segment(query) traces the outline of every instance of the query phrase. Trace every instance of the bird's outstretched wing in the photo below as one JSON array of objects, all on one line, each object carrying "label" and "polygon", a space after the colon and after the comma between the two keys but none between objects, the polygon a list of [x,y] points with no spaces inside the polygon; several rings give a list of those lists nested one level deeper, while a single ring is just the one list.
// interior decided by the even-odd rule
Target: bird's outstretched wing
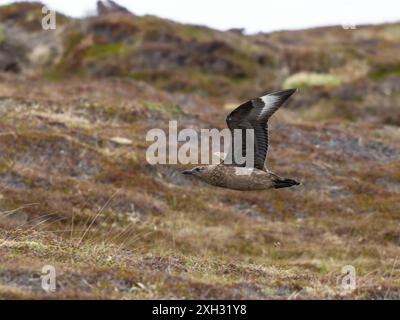
[{"label": "bird's outstretched wing", "polygon": [[268,94],[251,100],[239,106],[229,114],[226,120],[228,126],[232,133],[232,149],[234,145],[234,129],[242,129],[242,156],[246,156],[246,136],[245,129],[254,129],[254,167],[263,171],[268,148],[268,120],[279,108],[297,89],[289,89]]}]

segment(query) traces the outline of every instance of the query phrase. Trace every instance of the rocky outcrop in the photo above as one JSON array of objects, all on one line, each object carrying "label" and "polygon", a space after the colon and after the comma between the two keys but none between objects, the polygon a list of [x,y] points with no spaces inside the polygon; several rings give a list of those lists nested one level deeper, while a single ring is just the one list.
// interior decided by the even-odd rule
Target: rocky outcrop
[{"label": "rocky outcrop", "polygon": [[115,13],[125,13],[132,14],[131,12],[124,7],[111,0],[106,0],[108,1],[97,1],[97,11],[98,15],[105,15]]}]

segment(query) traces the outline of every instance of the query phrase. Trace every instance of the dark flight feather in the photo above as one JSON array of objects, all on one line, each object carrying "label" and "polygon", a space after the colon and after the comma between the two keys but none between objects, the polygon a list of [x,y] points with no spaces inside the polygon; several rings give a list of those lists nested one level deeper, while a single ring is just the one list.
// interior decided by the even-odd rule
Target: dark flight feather
[{"label": "dark flight feather", "polygon": [[[245,129],[254,129],[254,167],[261,170],[264,170],[264,165],[268,150],[268,120],[279,108],[297,89],[290,89],[276,92],[253,99],[239,106],[229,114],[226,120],[229,128],[232,134],[232,148],[233,148],[234,142],[233,129],[242,129],[242,156],[246,156],[246,138]],[[232,155],[234,150],[231,149]],[[245,164],[240,165],[245,167]]]}]

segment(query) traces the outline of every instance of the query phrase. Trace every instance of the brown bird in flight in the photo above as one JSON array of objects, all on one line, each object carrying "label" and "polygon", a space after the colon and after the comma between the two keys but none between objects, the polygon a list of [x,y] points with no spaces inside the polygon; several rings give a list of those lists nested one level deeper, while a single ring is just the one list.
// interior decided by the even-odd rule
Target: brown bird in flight
[{"label": "brown bird in flight", "polygon": [[282,178],[266,168],[265,163],[268,147],[268,120],[297,89],[289,89],[268,94],[251,100],[239,106],[229,114],[226,120],[228,126],[231,131],[232,139],[232,145],[231,152],[233,151],[234,141],[234,129],[240,129],[242,134],[242,139],[241,152],[244,157],[246,154],[246,144],[245,133],[246,129],[254,130],[254,156],[253,167],[246,166],[246,163],[238,164],[233,161],[230,165],[225,162],[215,165],[199,166],[192,169],[183,171],[182,173],[194,176],[209,184],[230,189],[245,191],[285,188],[301,184],[295,180]]}]

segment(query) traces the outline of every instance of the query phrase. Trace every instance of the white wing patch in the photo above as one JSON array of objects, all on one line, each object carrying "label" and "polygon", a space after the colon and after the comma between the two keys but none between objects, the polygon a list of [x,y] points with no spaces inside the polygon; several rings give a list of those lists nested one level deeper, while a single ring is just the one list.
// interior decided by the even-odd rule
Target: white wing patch
[{"label": "white wing patch", "polygon": [[277,97],[273,95],[266,95],[259,98],[264,102],[264,106],[261,111],[259,117],[260,118],[262,118],[270,109],[274,107],[274,106],[278,100],[278,97]]}]

